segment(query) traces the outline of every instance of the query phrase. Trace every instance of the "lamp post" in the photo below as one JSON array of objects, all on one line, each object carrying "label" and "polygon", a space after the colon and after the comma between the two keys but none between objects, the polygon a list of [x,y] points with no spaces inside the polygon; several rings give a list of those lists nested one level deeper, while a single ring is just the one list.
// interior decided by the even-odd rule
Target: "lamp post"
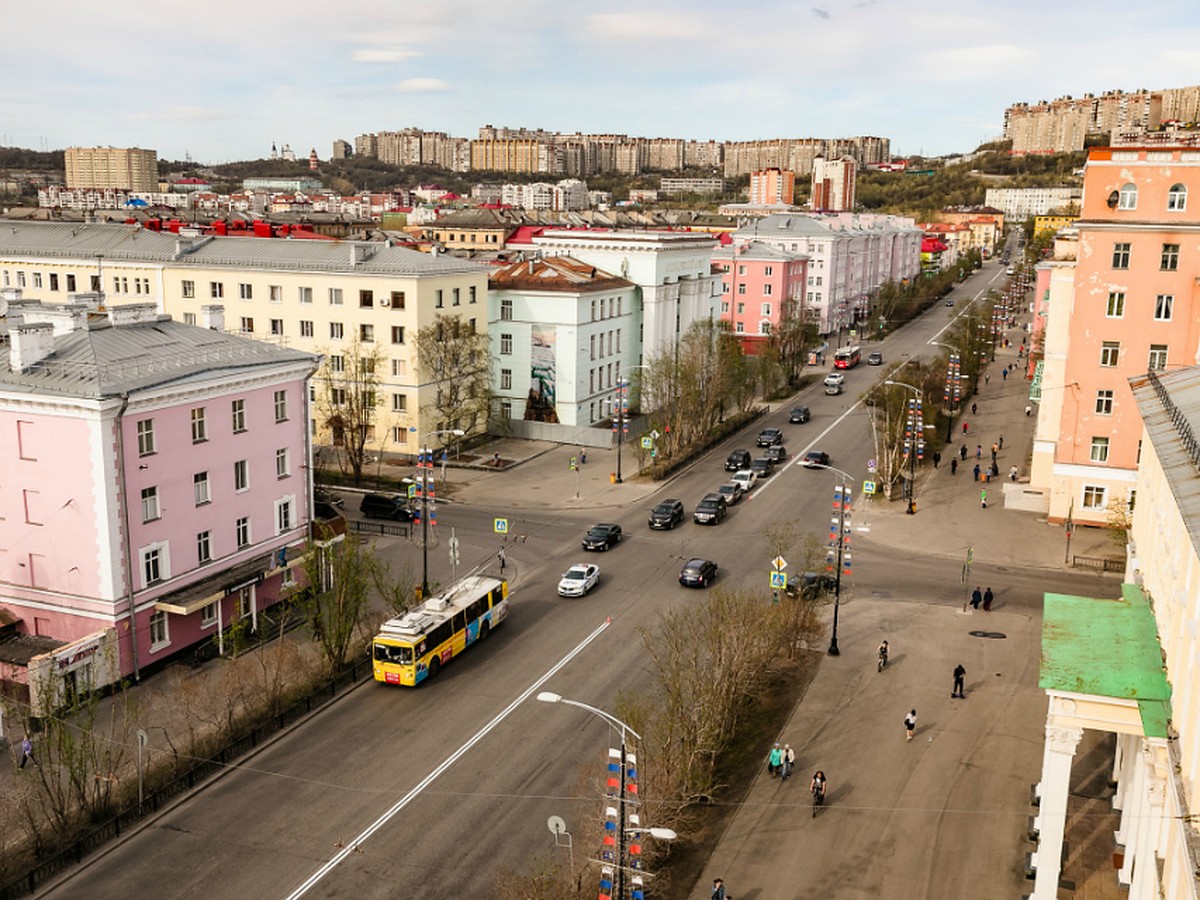
[{"label": "lamp post", "polygon": [[425,445],[425,439],[444,434],[452,434],[460,437],[466,434],[463,429],[446,429],[428,433],[419,440],[420,448],[418,452],[418,466],[422,471],[419,477],[422,503],[421,515],[422,527],[422,545],[423,555],[421,599],[426,600],[429,592],[428,577],[428,562],[429,490],[433,466],[432,450]]},{"label": "lamp post", "polygon": [[945,348],[950,351],[947,370],[946,400],[947,404],[947,426],[946,443],[950,444],[953,440],[953,414],[960,390],[961,362],[959,350],[951,345],[931,340],[928,344]]},{"label": "lamp post", "polygon": [[[617,417],[614,421],[614,429],[618,434],[617,447],[617,455],[615,479],[616,483],[623,483],[622,472],[622,455],[623,435],[627,428],[627,409],[630,381],[627,376],[620,376],[617,381]],[[629,371],[649,368],[649,366],[639,365],[629,367]]]},{"label": "lamp post", "polygon": [[[619,732],[621,741],[620,752],[620,781],[618,810],[619,820],[616,827],[617,852],[615,857],[616,889],[613,896],[619,900],[624,900],[626,868],[625,864],[626,836],[630,830],[637,832],[640,828],[631,829],[627,828],[626,805],[627,801],[626,780],[628,758],[627,745],[628,735],[639,741],[642,737],[625,723],[603,710],[581,702],[569,699],[551,691],[541,691],[536,696],[537,700],[549,703],[561,703],[583,709],[602,719]],[[653,836],[669,839],[674,837],[674,833],[666,829],[648,829]]]},{"label": "lamp post", "polygon": [[919,439],[923,442],[923,424],[920,419],[920,401],[922,394],[920,389],[909,384],[891,380],[885,380],[883,384],[891,386],[899,386],[913,391],[915,399],[911,414],[911,433],[909,451],[910,475],[908,487],[908,503],[907,514],[915,514],[915,463]]},{"label": "lamp post", "polygon": [[843,566],[843,553],[845,541],[845,513],[848,502],[848,493],[854,480],[848,473],[827,464],[816,467],[830,470],[843,479],[841,483],[835,487],[835,495],[838,499],[838,510],[836,548],[835,592],[835,605],[830,644],[827,653],[832,656],[840,655],[838,636],[841,578]]}]

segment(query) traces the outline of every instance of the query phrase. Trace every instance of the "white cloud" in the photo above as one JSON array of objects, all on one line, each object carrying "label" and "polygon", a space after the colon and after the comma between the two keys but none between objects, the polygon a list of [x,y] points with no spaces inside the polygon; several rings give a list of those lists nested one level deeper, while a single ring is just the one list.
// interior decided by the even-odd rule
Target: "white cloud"
[{"label": "white cloud", "polygon": [[394,47],[390,48],[366,48],[354,50],[350,56],[353,62],[368,63],[400,63],[420,56],[420,52],[404,47]]},{"label": "white cloud", "polygon": [[995,79],[998,73],[991,67],[1020,65],[1033,62],[1036,56],[1030,49],[1010,44],[996,44],[992,45],[954,47],[922,53],[919,58],[923,64],[939,68],[944,72],[953,70],[955,80],[967,78]]},{"label": "white cloud", "polygon": [[418,93],[438,92],[450,90],[448,83],[440,79],[425,77],[418,77],[401,81],[395,85],[395,90],[400,93]]},{"label": "white cloud", "polygon": [[720,30],[712,25],[710,19],[703,19],[699,16],[685,17],[678,14],[650,12],[596,14],[587,17],[587,30],[593,36],[600,35],[625,39],[641,38],[658,42],[706,39],[715,39],[721,36]]}]

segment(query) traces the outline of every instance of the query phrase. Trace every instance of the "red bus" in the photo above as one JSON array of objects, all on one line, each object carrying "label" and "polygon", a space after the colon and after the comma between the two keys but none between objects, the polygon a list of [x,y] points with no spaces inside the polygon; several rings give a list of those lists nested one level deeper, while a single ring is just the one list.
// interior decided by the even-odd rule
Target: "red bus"
[{"label": "red bus", "polygon": [[857,345],[836,350],[834,356],[834,367],[840,369],[845,369],[852,368],[860,362],[861,358],[861,348]]}]

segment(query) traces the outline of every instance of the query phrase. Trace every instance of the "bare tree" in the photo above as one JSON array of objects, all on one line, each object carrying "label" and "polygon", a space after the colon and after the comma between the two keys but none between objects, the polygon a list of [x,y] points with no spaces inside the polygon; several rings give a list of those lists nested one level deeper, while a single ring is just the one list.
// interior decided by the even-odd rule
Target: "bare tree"
[{"label": "bare tree", "polygon": [[313,625],[314,635],[331,670],[336,672],[344,668],[353,646],[357,640],[366,640],[365,627],[371,595],[372,571],[377,564],[375,553],[355,534],[346,534],[342,539],[322,544],[310,543],[304,565],[306,587],[301,589],[301,595]]},{"label": "bare tree", "polygon": [[323,352],[324,359],[314,378],[316,389],[316,405],[320,427],[329,431],[331,444],[340,449],[337,460],[344,474],[349,470],[356,485],[361,482],[367,459],[367,445],[373,438],[378,409],[382,402],[380,387],[385,355],[377,345],[361,341],[357,334],[343,353]]},{"label": "bare tree", "polygon": [[486,429],[491,403],[490,347],[488,336],[475,330],[472,324],[456,316],[438,315],[431,324],[419,330],[416,338],[417,358],[421,382],[435,386],[434,401],[426,407],[438,423],[438,429],[460,428],[469,434]]}]

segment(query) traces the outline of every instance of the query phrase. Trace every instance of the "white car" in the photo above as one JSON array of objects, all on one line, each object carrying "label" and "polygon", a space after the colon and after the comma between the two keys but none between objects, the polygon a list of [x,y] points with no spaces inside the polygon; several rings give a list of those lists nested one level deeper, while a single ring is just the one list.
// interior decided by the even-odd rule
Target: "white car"
[{"label": "white car", "polygon": [[741,486],[743,493],[748,493],[756,483],[757,477],[755,473],[749,469],[738,470],[731,478],[731,481]]},{"label": "white car", "polygon": [[598,566],[591,564],[579,564],[571,567],[562,577],[558,585],[558,595],[565,597],[582,597],[597,584],[600,572]]},{"label": "white car", "polygon": [[824,382],[825,386],[840,386],[844,384],[845,380],[845,375],[841,372],[832,372],[825,377]]}]

